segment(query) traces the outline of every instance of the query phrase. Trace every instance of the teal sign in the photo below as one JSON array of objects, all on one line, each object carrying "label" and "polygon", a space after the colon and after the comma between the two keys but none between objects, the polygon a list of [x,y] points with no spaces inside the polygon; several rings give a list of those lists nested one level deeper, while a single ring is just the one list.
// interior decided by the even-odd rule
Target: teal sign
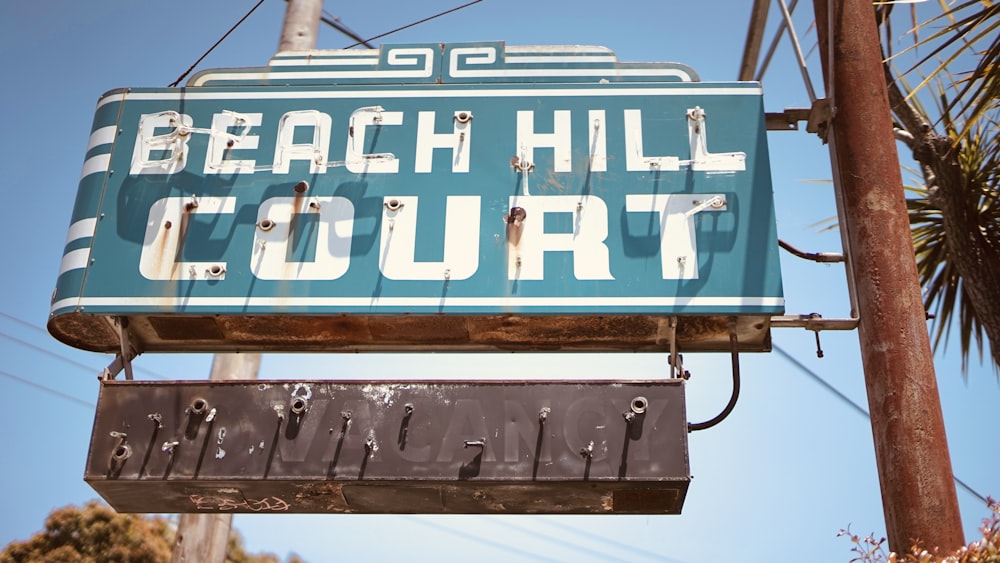
[{"label": "teal sign", "polygon": [[[329,319],[394,317],[517,318],[752,316],[764,318],[784,312],[761,90],[757,83],[703,83],[683,64],[620,64],[612,52],[600,47],[506,47],[501,42],[446,45],[389,45],[378,49],[279,55],[265,68],[212,70],[198,74],[184,89],[135,88],[110,91],[99,100],[52,307],[51,331],[63,340],[88,349],[114,349],[116,329],[107,317],[131,318],[134,332],[152,348],[185,349],[185,342],[231,343],[224,326],[236,317]],[[167,335],[186,319],[213,319],[209,334]],[[298,348],[278,335],[258,345]]]}]

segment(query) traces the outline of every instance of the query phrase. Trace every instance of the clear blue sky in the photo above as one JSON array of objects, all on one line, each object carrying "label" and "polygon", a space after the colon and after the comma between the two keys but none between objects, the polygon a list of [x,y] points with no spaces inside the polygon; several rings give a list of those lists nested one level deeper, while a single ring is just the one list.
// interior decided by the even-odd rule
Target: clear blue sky
[{"label": "clear blue sky", "polygon": [[[53,508],[97,497],[82,479],[98,386],[96,375],[112,358],[67,348],[43,332],[98,95],[123,86],[164,86],[174,80],[254,4],[253,0],[160,2],[42,0],[0,3],[0,56],[7,75],[2,92],[5,217],[0,223],[0,263],[5,266],[0,285],[0,439],[4,450],[0,473],[0,545],[32,535]],[[609,560],[709,562],[720,561],[848,561],[850,542],[835,537],[840,528],[885,534],[869,421],[778,353],[743,355],[743,393],[734,414],[719,427],[690,435],[691,487],[681,516],[374,516],[370,515],[236,516],[235,523],[251,548],[284,555],[293,550],[312,562],[344,558],[376,560],[404,557],[415,561]],[[513,45],[593,44],[610,47],[625,62],[678,61],[694,67],[705,81],[735,80],[749,17],[750,1],[682,2],[648,0],[544,2],[486,0],[480,4],[381,40],[393,43],[504,40]],[[937,356],[937,370],[954,469],[960,478],[984,495],[1000,496],[1000,448],[995,447],[1000,388],[993,369],[974,362],[967,378],[962,377],[955,338],[951,352]],[[802,131],[769,133],[779,236],[811,251],[839,251],[839,234],[819,231],[814,224],[835,215],[827,151],[817,138]],[[416,355],[266,355],[261,378],[323,378],[334,372],[351,378],[464,376],[465,358]],[[822,334],[825,359],[816,359],[813,334],[800,329],[775,330],[773,342],[851,399],[866,407],[856,332]],[[787,311],[845,318],[849,313],[843,267],[805,263],[782,254]],[[665,355],[529,355],[521,362],[530,376],[557,370],[570,377],[665,377]],[[269,0],[198,68],[262,66],[275,51],[285,3]],[[326,3],[326,9],[363,36],[372,36],[460,4],[437,1]],[[727,356],[689,354],[688,414],[692,421],[712,417],[728,400],[730,375]],[[809,106],[808,96],[785,41],[763,83],[767,111]],[[137,366],[175,379],[207,377],[211,355],[140,356]],[[967,537],[971,540],[987,510],[981,501],[962,489],[958,493]],[[795,19],[807,49],[812,44],[810,3],[804,2]],[[323,25],[318,46],[338,49],[352,42]],[[486,377],[495,376],[495,355],[474,358]],[[819,63],[812,55],[809,64],[820,92]]]}]

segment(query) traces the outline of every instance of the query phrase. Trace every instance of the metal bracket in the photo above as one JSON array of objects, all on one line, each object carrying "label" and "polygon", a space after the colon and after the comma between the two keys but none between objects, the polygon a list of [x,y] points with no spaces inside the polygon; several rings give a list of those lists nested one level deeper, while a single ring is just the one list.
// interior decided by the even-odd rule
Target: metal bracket
[{"label": "metal bracket", "polygon": [[677,336],[677,331],[678,317],[670,317],[669,323],[670,337],[670,350],[668,358],[668,362],[670,367],[670,379],[681,378],[685,380],[690,379],[691,373],[683,368],[683,355],[678,352],[676,340]]},{"label": "metal bracket", "polygon": [[820,338],[819,334],[821,330],[852,330],[856,329],[859,323],[860,318],[842,319],[823,319],[821,315],[817,313],[811,313],[807,315],[790,315],[776,316],[771,318],[771,327],[776,328],[801,327],[814,332],[816,344],[816,352],[818,358],[823,358],[824,354],[820,342]]},{"label": "metal bracket", "polygon": [[825,144],[827,137],[827,131],[832,115],[830,100],[824,98],[814,101],[810,108],[787,108],[782,112],[765,113],[766,129],[770,131],[790,131],[799,130],[799,122],[806,121],[806,132],[818,134]]},{"label": "metal bracket", "polygon": [[855,330],[858,326],[859,322],[859,318],[840,319],[826,319],[817,313],[812,313],[803,315],[790,315],[772,316],[770,320],[770,324],[772,328],[804,328],[811,331],[832,330]]},{"label": "metal bracket", "polygon": [[779,239],[779,246],[783,249],[797,257],[808,260],[820,263],[835,263],[846,262],[846,257],[843,253],[821,252],[815,253],[803,251],[783,240]]},{"label": "metal bracket", "polygon": [[118,331],[120,343],[120,349],[115,358],[99,375],[99,379],[103,381],[114,380],[120,372],[124,371],[126,380],[133,381],[133,372],[131,362],[139,354],[131,344],[128,326],[128,319],[124,317],[114,317],[113,324]]},{"label": "metal bracket", "polygon": [[672,379],[677,377],[677,358],[678,358],[676,337],[677,333],[677,317],[670,317],[669,321],[670,337],[670,350],[669,354],[670,378]]}]

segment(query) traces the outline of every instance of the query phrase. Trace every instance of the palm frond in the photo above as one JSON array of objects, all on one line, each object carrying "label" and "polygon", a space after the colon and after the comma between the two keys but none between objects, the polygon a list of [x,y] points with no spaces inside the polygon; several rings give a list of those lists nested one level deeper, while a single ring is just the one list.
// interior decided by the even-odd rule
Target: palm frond
[{"label": "palm frond", "polygon": [[[970,0],[954,7],[942,3],[943,10],[941,14],[915,27],[914,31],[936,25],[946,18],[949,23],[923,39],[915,39],[914,44],[895,55],[894,60],[921,47],[929,47],[930,51],[916,62],[904,75],[923,68],[933,60],[933,65],[916,87],[908,89],[910,98],[915,96],[943,73],[948,73],[963,57],[974,56],[978,61],[974,68],[957,74],[963,77],[953,83],[960,87],[947,108],[966,116],[966,127],[970,126],[986,113],[997,107],[1000,99],[1000,3]],[[967,130],[963,128],[958,135],[963,137]]]},{"label": "palm frond", "polygon": [[[907,203],[919,279],[924,291],[925,308],[934,314],[933,347],[947,349],[948,337],[956,318],[962,354],[963,373],[967,370],[969,355],[974,347],[981,361],[984,349],[984,326],[966,289],[964,276],[955,263],[948,244],[948,233],[944,223],[943,213],[925,185],[907,186],[908,197]],[[964,205],[973,211],[978,223],[972,228],[977,228],[994,244],[1000,247],[1000,192],[997,187],[1000,174],[1000,131],[995,120],[988,117],[971,127],[963,123],[956,123],[947,109],[950,104],[940,89],[938,101],[943,123],[950,137],[961,137],[962,141],[957,155],[957,163],[962,173]]]}]

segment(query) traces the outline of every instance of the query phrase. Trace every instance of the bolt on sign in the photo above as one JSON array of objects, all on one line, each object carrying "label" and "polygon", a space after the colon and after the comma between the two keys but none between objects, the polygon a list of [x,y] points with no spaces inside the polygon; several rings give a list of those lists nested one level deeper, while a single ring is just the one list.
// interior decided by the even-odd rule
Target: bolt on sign
[{"label": "bolt on sign", "polygon": [[280,54],[265,68],[209,70],[196,75],[185,88],[128,88],[107,92],[98,104],[52,306],[49,329],[59,340],[87,350],[119,350],[118,318],[125,318],[132,342],[143,351],[306,350],[667,350],[672,317],[677,317],[676,342],[687,350],[729,350],[728,316],[738,316],[738,338],[744,350],[768,350],[770,316],[784,312],[761,90],[757,83],[702,83],[692,69],[673,63],[622,63],[603,47],[508,47],[498,42],[389,46],[379,49]]}]

